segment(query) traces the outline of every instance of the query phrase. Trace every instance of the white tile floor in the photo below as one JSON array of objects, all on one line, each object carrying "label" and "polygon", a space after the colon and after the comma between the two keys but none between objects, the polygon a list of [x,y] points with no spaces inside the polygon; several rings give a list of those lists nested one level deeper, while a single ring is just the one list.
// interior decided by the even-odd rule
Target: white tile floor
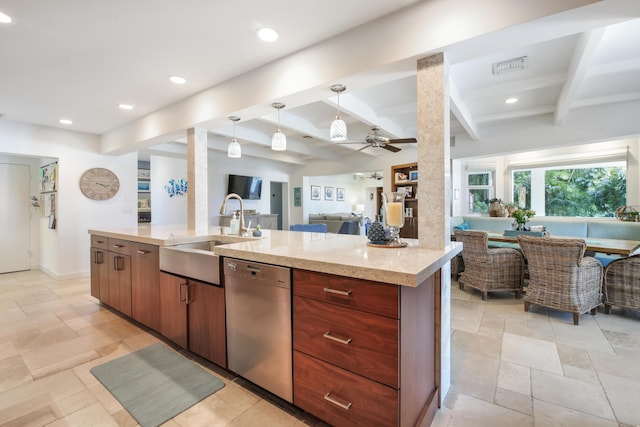
[{"label": "white tile floor", "polygon": [[[523,312],[522,301],[513,299],[513,294],[492,294],[485,303],[474,290],[460,291],[453,281],[452,296],[452,387],[443,407],[437,414],[433,427],[495,426],[640,426],[640,313],[615,308],[610,316],[601,312],[596,316],[582,315],[579,326],[573,326],[571,315],[535,307],[528,313]],[[103,307],[88,295],[89,279],[56,280],[39,271],[0,274],[0,426],[73,426],[106,425],[135,426],[136,422],[90,373],[89,368],[159,341],[158,337],[143,330]],[[169,421],[165,426],[273,426],[324,425],[318,421],[211,364],[197,360],[227,384],[223,389]]]}]

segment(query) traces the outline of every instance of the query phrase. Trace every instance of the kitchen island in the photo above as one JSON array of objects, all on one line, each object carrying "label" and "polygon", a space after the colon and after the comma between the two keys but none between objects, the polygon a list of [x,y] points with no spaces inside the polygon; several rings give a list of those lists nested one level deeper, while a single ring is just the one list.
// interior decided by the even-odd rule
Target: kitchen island
[{"label": "kitchen island", "polygon": [[[228,229],[212,228],[206,233],[197,233],[184,227],[156,226],[142,226],[127,230],[89,230],[93,241],[97,238],[129,241],[137,245],[167,246],[206,241],[218,241],[213,251],[222,258],[227,257],[291,268],[293,281],[293,372],[294,404],[333,425],[430,425],[439,403],[440,360],[441,270],[461,249],[460,243],[451,243],[443,251],[418,248],[416,240],[408,240],[408,248],[392,249],[367,246],[367,238],[362,236],[263,230],[263,237],[244,237],[225,234]],[[146,303],[154,300],[146,296]]]}]

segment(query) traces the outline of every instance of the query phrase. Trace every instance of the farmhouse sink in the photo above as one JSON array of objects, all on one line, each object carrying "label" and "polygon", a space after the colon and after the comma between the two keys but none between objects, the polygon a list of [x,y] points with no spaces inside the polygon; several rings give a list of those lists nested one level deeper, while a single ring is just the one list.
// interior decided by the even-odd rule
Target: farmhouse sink
[{"label": "farmhouse sink", "polygon": [[206,241],[163,247],[159,247],[159,258],[160,270],[169,273],[190,278],[209,283],[219,285],[220,283],[220,275],[219,256],[215,254],[214,247],[224,242],[216,241]]}]

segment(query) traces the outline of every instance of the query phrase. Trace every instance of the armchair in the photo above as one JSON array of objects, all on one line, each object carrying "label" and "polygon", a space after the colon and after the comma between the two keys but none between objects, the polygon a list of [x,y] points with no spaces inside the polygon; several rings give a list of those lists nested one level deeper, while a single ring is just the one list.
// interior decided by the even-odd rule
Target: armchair
[{"label": "armchair", "polygon": [[626,258],[622,258],[612,261],[606,268],[604,274],[604,297],[605,313],[609,315],[611,304],[636,310],[640,310],[640,255],[634,255]]},{"label": "armchair", "polygon": [[481,292],[483,301],[487,299],[488,292],[505,291],[514,291],[516,298],[520,298],[523,282],[524,261],[521,252],[511,248],[503,248],[489,249],[487,233],[483,231],[461,230],[454,230],[456,240],[463,243],[462,257],[464,262],[464,270],[460,275],[458,280],[461,290],[466,286],[477,289]]},{"label": "armchair", "polygon": [[603,273],[602,265],[593,257],[584,256],[586,245],[584,239],[562,239],[525,236],[518,236],[519,244],[528,263],[529,284],[524,299],[524,310],[528,312],[531,303],[554,309],[573,313],[573,325],[578,325],[580,315],[589,311],[594,316],[601,301],[601,292]]}]

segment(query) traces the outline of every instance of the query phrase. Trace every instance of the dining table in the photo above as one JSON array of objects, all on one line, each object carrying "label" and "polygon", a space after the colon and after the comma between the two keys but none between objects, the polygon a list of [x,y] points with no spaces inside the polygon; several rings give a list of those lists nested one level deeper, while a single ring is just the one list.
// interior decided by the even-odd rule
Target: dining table
[{"label": "dining table", "polygon": [[[587,251],[590,251],[609,254],[616,254],[624,256],[629,256],[640,251],[640,241],[591,237],[584,238],[580,237],[548,235],[549,238],[555,238],[574,239],[578,238],[584,240],[587,246]],[[517,236],[508,236],[498,232],[487,232],[489,241],[518,243]]]}]

